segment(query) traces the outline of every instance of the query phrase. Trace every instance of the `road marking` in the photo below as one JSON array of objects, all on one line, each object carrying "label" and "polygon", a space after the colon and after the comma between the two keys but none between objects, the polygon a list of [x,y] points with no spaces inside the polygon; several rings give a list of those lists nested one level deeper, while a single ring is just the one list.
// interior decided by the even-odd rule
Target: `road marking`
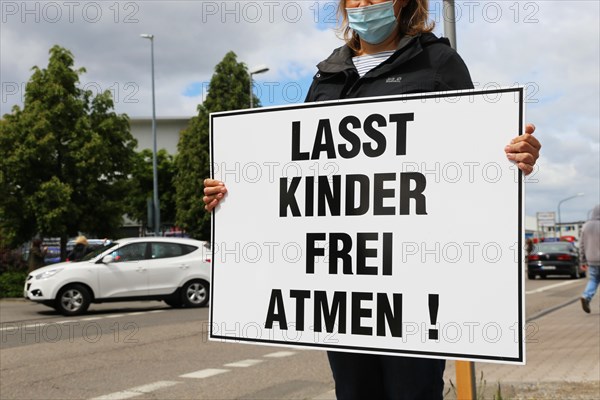
[{"label": "road marking", "polygon": [[206,378],[227,372],[229,372],[229,370],[221,369],[212,369],[208,368],[210,369],[205,369],[190,373],[178,376],[181,378],[189,378],[202,379]]},{"label": "road marking", "polygon": [[[3,331],[11,329],[21,329],[38,328],[57,324],[59,323],[49,323],[41,322],[30,324],[22,325],[18,322],[7,322],[1,324],[5,327],[0,328],[0,331]],[[67,324],[65,323],[63,322],[63,324]],[[11,326],[6,326],[9,325]]]},{"label": "road marking", "polygon": [[[1,323],[2,328],[0,328],[0,331],[8,330],[17,327],[21,329],[25,329],[34,327],[37,328],[46,326],[51,325],[66,325],[73,324],[77,325],[81,322],[85,322],[101,320],[106,319],[117,318],[135,315],[139,315],[151,313],[157,313],[166,311],[161,309],[162,310],[157,310],[141,312],[136,312],[124,314],[119,314],[91,317],[53,322],[42,322],[42,321],[29,324],[23,324],[18,321],[14,322],[9,322]],[[11,324],[10,327],[6,325]]]},{"label": "road marking", "polygon": [[[6,322],[8,323],[3,323],[1,324],[5,326],[4,327],[0,328],[0,331],[3,331],[11,329],[17,329],[16,323],[12,323]],[[7,326],[5,325],[12,324],[11,326]]]},{"label": "road marking", "polygon": [[240,367],[242,368],[249,367],[253,366],[262,362],[264,360],[247,359],[249,360],[245,360],[227,364],[223,365],[226,367]]},{"label": "road marking", "polygon": [[126,390],[105,395],[91,399],[92,400],[117,400],[126,399],[138,396],[149,393],[156,390],[164,388],[173,386],[182,382],[174,381],[159,381],[153,383],[129,389]]},{"label": "road marking", "polygon": [[572,281],[567,281],[547,286],[541,287],[541,288],[529,291],[526,291],[525,294],[532,294],[539,293],[555,288],[579,282],[579,280],[570,280]]},{"label": "road marking", "polygon": [[[122,400],[131,398],[150,393],[156,390],[176,385],[183,382],[171,381],[160,381],[152,383],[97,397],[90,399],[91,400]],[[185,378],[202,379],[207,378],[228,372],[231,370],[225,369],[208,368],[205,369],[185,374],[178,376],[181,378]],[[265,360],[258,359],[247,359],[223,365],[226,367],[233,367],[244,368],[253,366],[259,364]],[[279,358],[291,356],[297,353],[291,351],[281,351],[267,354],[263,357],[274,358]]]},{"label": "road marking", "polygon": [[276,358],[280,358],[290,356],[296,354],[295,352],[289,351],[281,351],[277,352],[264,355],[263,357]]}]

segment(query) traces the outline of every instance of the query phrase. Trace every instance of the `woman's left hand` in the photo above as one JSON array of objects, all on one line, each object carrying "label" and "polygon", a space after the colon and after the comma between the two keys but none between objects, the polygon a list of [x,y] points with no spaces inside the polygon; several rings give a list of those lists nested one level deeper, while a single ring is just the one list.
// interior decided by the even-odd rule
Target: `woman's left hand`
[{"label": "woman's left hand", "polygon": [[532,135],[535,130],[535,126],[532,124],[527,124],[525,128],[525,134],[519,136],[513,139],[510,144],[505,147],[505,151],[508,159],[515,162],[519,169],[523,171],[525,175],[529,175],[533,171],[536,161],[539,157],[541,146],[540,142]]}]

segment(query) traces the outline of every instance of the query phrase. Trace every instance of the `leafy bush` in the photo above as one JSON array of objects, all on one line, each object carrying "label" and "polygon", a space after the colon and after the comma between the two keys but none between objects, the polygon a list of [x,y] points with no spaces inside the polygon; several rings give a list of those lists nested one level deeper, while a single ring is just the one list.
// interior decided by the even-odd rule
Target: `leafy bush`
[{"label": "leafy bush", "polygon": [[[0,247],[0,274],[6,271],[10,271],[27,270],[28,266],[27,267],[26,257],[23,256],[21,249],[11,249],[4,247]],[[0,240],[1,243],[1,237]]]},{"label": "leafy bush", "polygon": [[23,290],[25,282],[27,275],[27,271],[6,271],[0,275],[0,298],[23,297]]}]

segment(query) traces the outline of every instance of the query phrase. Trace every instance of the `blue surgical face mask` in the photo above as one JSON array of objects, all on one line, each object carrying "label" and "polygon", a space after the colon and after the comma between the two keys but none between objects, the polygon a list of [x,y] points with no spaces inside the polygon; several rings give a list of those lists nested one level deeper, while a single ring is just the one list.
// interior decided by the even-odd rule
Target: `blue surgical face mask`
[{"label": "blue surgical face mask", "polygon": [[371,44],[377,44],[383,42],[393,31],[397,25],[397,21],[394,10],[395,1],[388,1],[364,7],[352,8],[346,8],[350,28],[354,30],[359,36],[364,41]]}]

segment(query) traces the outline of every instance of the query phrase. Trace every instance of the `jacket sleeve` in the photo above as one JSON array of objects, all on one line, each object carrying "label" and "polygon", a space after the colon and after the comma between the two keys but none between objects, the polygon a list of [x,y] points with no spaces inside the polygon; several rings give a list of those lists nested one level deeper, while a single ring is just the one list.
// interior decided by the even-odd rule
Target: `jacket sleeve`
[{"label": "jacket sleeve", "polygon": [[458,53],[452,51],[438,69],[436,78],[438,90],[456,90],[473,89],[474,87],[471,77],[466,65]]},{"label": "jacket sleeve", "polygon": [[587,265],[587,261],[585,253],[585,244],[586,228],[585,223],[583,227],[582,226],[582,231],[579,243],[579,245],[580,263],[583,265]]},{"label": "jacket sleeve", "polygon": [[304,101],[305,103],[314,101],[314,88],[316,85],[317,81],[313,76],[313,80],[310,87],[309,88],[306,96]]}]

